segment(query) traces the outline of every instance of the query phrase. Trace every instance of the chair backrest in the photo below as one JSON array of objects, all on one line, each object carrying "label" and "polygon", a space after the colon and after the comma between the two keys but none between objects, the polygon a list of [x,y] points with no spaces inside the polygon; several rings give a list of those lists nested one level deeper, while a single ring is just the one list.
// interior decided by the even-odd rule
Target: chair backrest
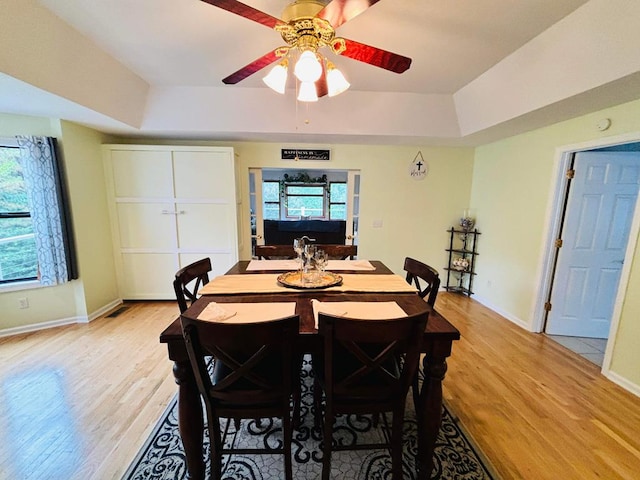
[{"label": "chair backrest", "polygon": [[210,258],[206,257],[180,269],[175,275],[173,285],[180,311],[182,314],[196,299],[199,288],[209,282],[209,278],[208,274],[212,269]]},{"label": "chair backrest", "polygon": [[401,318],[384,320],[364,320],[333,316],[319,313],[319,333],[324,339],[324,362],[323,374],[327,399],[333,403],[360,403],[361,411],[367,411],[367,405],[391,405],[404,400],[418,366],[420,350],[429,312],[425,310],[417,314]]},{"label": "chair backrest", "polygon": [[[295,339],[299,331],[299,316],[293,316],[275,320],[250,323],[231,323],[203,321],[181,315],[181,322],[187,350],[200,392],[209,408],[221,410],[229,410],[272,405],[279,405],[288,409],[289,397],[292,393],[294,358]],[[213,372],[208,371],[207,357],[215,357]]]},{"label": "chair backrest", "polygon": [[[410,257],[405,257],[404,268],[406,272],[406,281],[410,284],[415,284],[421,299],[427,297],[427,302],[431,307],[435,306],[437,296],[440,283],[439,273],[432,267]],[[425,283],[421,285],[421,279]]]},{"label": "chair backrest", "polygon": [[267,260],[271,259],[280,258],[292,259],[297,257],[292,245],[256,245],[254,253],[258,258]]},{"label": "chair backrest", "polygon": [[[285,258],[292,259],[297,257],[293,249],[293,245],[256,245],[254,254],[259,258],[264,259]],[[315,244],[317,248],[325,251],[330,259],[345,259],[349,258],[353,259],[357,254],[357,245],[345,245],[323,244]]]},{"label": "chair backrest", "polygon": [[317,248],[325,251],[330,259],[354,259],[357,254],[357,245],[340,245],[318,244]]}]

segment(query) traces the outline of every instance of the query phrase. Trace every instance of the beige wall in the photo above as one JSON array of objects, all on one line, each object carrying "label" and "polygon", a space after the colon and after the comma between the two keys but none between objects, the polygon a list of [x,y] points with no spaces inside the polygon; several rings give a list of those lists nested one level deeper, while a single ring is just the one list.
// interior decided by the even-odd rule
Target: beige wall
[{"label": "beige wall", "polygon": [[111,304],[118,298],[114,261],[106,193],[106,187],[101,146],[105,139],[103,135],[91,129],[68,122],[62,122],[62,133],[65,164],[67,169],[67,180],[70,187],[70,193],[80,277],[82,281],[87,312],[91,318],[104,307]]},{"label": "beige wall", "polygon": [[[0,114],[0,136],[13,136],[18,134],[52,136],[58,138],[65,167],[71,202],[71,210],[81,279],[57,286],[5,292],[0,293],[0,332],[28,330],[36,326],[50,326],[87,320],[93,318],[118,300],[115,295],[116,289],[110,236],[105,196],[105,188],[100,147],[103,137],[94,131],[65,122],[33,117]],[[30,308],[18,309],[19,298],[28,298]]]},{"label": "beige wall", "polygon": [[[553,192],[555,169],[559,160],[558,151],[570,150],[571,146],[612,137],[618,137],[638,131],[636,139],[640,139],[640,101],[634,101],[617,107],[611,108],[477,148],[475,156],[471,203],[477,213],[477,224],[482,233],[479,243],[479,255],[477,265],[476,298],[528,329],[534,329],[537,320],[533,316],[534,306],[538,297],[539,277],[545,243],[544,236],[549,219],[547,214]],[[637,291],[639,275],[635,261],[620,321],[619,334],[616,338],[611,367],[612,372],[640,388],[640,349],[632,346],[640,340],[640,326],[637,301],[628,293]],[[601,118],[611,118],[611,128],[602,133],[595,127]]]},{"label": "beige wall", "polygon": [[[405,256],[410,256],[432,265],[440,271],[446,264],[447,230],[459,217],[463,209],[468,206],[471,181],[473,150],[468,148],[438,148],[419,146],[409,147],[347,145],[330,145],[331,161],[318,162],[302,161],[280,161],[280,148],[291,145],[245,143],[234,145],[238,158],[238,173],[244,197],[248,198],[248,169],[254,167],[266,167],[300,169],[342,169],[361,170],[359,253],[360,258],[379,259],[398,273],[402,272]],[[425,180],[419,181],[413,180],[409,174],[409,166],[420,150],[430,170]],[[249,230],[249,208],[246,200],[243,204],[243,233]],[[250,245],[246,240],[240,258],[250,259]],[[382,220],[382,228],[372,228],[373,220]]]}]

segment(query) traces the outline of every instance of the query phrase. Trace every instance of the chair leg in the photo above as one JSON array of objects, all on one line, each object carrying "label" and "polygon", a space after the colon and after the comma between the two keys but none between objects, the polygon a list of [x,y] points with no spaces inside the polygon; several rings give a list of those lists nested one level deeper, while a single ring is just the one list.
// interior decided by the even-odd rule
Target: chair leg
[{"label": "chair leg", "polygon": [[330,480],[331,466],[332,440],[333,420],[333,412],[329,412],[328,408],[325,412],[323,434],[323,443],[324,441],[323,449],[322,472],[322,480]]},{"label": "chair leg", "polygon": [[314,379],[313,395],[314,411],[314,426],[319,429],[323,428],[322,415],[321,416],[322,409],[322,389],[317,379]]},{"label": "chair leg", "polygon": [[283,426],[284,454],[285,476],[285,480],[293,480],[292,469],[292,460],[291,449],[293,432],[291,419],[287,413],[283,417]]},{"label": "chair leg", "polygon": [[412,387],[412,391],[413,397],[414,407],[417,413],[419,411],[418,407],[419,403],[419,368],[417,368],[413,378]]},{"label": "chair leg", "polygon": [[393,414],[391,443],[392,449],[392,480],[403,480],[402,461],[403,444],[402,440],[404,411],[394,411]]},{"label": "chair leg", "polygon": [[222,478],[222,443],[219,423],[214,418],[209,418],[210,454],[210,476],[212,480],[218,480]]}]

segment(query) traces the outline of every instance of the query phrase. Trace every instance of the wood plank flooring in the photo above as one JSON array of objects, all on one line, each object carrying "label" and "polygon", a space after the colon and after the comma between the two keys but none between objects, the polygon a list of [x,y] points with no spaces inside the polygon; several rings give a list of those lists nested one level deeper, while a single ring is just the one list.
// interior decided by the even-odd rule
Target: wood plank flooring
[{"label": "wood plank flooring", "polygon": [[444,384],[444,399],[504,479],[568,480],[607,479],[640,479],[640,399],[610,381],[600,373],[600,368],[543,335],[527,332],[471,299],[441,293],[435,307],[461,331],[462,339],[455,344]]},{"label": "wood plank flooring", "polygon": [[[119,479],[176,390],[165,346],[158,343],[158,334],[178,315],[175,302],[126,303],[127,309],[114,318],[104,317],[86,325],[74,325],[0,339],[0,479],[88,480]],[[640,479],[640,399],[613,384],[599,373],[599,368],[544,336],[522,330],[472,299],[455,294],[440,292],[436,306],[462,333],[462,339],[455,343],[444,388],[446,402],[504,479]]]}]

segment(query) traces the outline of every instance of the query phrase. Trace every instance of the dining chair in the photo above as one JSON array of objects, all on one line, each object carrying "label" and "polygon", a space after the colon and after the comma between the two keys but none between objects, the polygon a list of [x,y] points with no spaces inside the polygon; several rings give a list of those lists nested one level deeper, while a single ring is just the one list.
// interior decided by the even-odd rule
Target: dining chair
[{"label": "dining chair", "polygon": [[418,293],[421,298],[427,297],[427,303],[434,308],[440,283],[439,273],[432,267],[426,264],[412,258],[406,256],[404,264],[404,269],[406,273],[406,281],[410,284],[414,284],[418,290]]},{"label": "dining chair", "polygon": [[[210,464],[211,478],[217,480],[222,477],[222,456],[230,454],[265,455],[284,454],[285,479],[292,480],[292,459],[291,455],[292,427],[290,402],[294,391],[294,382],[299,382],[300,368],[294,350],[295,340],[299,330],[299,317],[295,316],[269,321],[235,324],[231,323],[203,321],[181,315],[181,323],[187,351],[199,391],[205,405],[210,443]],[[275,448],[236,448],[233,444],[227,445],[226,438],[229,424],[233,419],[238,426],[241,419],[255,420],[276,417],[282,418],[283,443]],[[210,355],[216,358],[213,368],[208,368],[207,359]],[[222,435],[221,431],[221,419],[227,419],[227,425]]]},{"label": "dining chair", "polygon": [[298,258],[293,248],[293,245],[255,245],[254,255],[260,259],[270,260],[271,259],[291,259]]},{"label": "dining chair", "polygon": [[[404,269],[406,272],[406,281],[410,284],[414,284],[418,291],[419,296],[424,299],[426,297],[426,301],[431,307],[435,307],[436,300],[440,284],[439,273],[433,267],[407,256],[404,263]],[[419,383],[420,369],[418,366],[412,382],[412,388],[414,404],[417,408],[419,393]]]},{"label": "dining chair", "polygon": [[[256,245],[254,253],[258,258],[267,260],[272,259],[292,259],[297,258],[292,245]],[[357,245],[325,244],[315,244],[317,248],[325,251],[330,259],[354,259],[357,254]]]},{"label": "dining chair", "polygon": [[[402,480],[402,431],[407,393],[418,364],[421,344],[428,316],[428,310],[417,314],[395,319],[381,320],[365,320],[334,316],[319,313],[319,334],[323,339],[324,346],[321,354],[314,357],[315,388],[324,392],[323,446],[322,480],[328,480],[330,476],[332,451],[352,450],[389,449],[392,457],[392,480]],[[333,441],[333,426],[337,415],[348,414],[373,414],[373,425],[377,426],[378,415],[388,424],[386,412],[392,412],[391,436],[385,431],[383,443],[346,444]],[[321,411],[320,395],[314,395],[317,412]]]},{"label": "dining chair", "polygon": [[190,305],[197,299],[197,295],[199,288],[209,282],[209,278],[208,274],[212,271],[212,267],[210,258],[206,257],[182,268],[176,272],[173,284],[176,297],[179,307],[181,313],[185,312]]},{"label": "dining chair", "polygon": [[348,259],[354,259],[357,254],[357,245],[350,245],[328,244],[318,244],[316,249],[323,250],[326,252],[330,259],[339,259],[343,260]]}]

